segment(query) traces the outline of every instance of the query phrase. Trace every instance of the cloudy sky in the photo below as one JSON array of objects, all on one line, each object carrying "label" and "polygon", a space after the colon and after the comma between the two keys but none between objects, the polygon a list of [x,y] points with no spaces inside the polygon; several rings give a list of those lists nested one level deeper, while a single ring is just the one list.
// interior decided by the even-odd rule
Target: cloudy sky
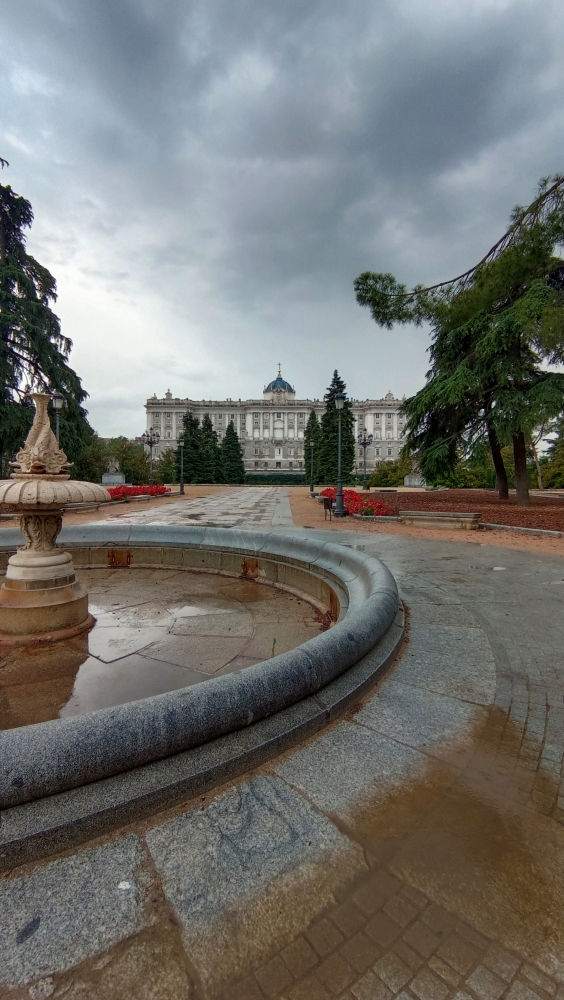
[{"label": "cloudy sky", "polygon": [[28,247],[56,276],[59,292],[57,311],[74,345],[71,361],[88,391],[91,423],[102,434],[138,434],[145,428],[143,403],[152,392],[198,398],[257,397],[279,362],[300,396],[321,397],[336,366],[355,398],[410,394],[421,385],[426,369],[427,333],[407,328],[381,332],[354,300],[353,280],[362,270],[387,270],[408,283],[444,280],[474,263],[504,231],[512,206],[532,200],[538,178],[564,170],[564,3],[551,0],[4,0],[0,12],[0,154],[11,162],[2,179],[31,200],[36,216]]}]

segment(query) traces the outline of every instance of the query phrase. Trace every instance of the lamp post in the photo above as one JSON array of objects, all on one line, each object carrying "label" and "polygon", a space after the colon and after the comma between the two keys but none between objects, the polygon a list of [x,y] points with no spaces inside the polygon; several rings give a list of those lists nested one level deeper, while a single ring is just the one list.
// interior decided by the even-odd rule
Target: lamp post
[{"label": "lamp post", "polygon": [[184,495],[185,491],[184,486],[184,443],[183,437],[178,442],[178,446],[180,450],[180,494]]},{"label": "lamp post", "polygon": [[363,470],[363,482],[362,487],[363,491],[367,491],[369,488],[367,484],[366,450],[369,445],[372,444],[373,438],[373,434],[366,434],[366,428],[364,428],[362,433],[358,434],[358,444],[364,449]]},{"label": "lamp post", "polygon": [[62,394],[58,392],[56,392],[51,395],[51,402],[55,415],[55,436],[58,444],[59,443],[60,433],[60,412],[64,404],[64,398]]},{"label": "lamp post", "polygon": [[315,443],[313,439],[311,439],[310,442],[311,466],[310,467],[310,495],[313,496],[314,490],[314,451]]},{"label": "lamp post", "polygon": [[336,501],[335,509],[334,513],[336,517],[341,517],[346,516],[347,512],[345,508],[344,503],[342,484],[342,412],[346,397],[345,393],[341,392],[335,395],[335,401],[338,417],[338,475]]},{"label": "lamp post", "polygon": [[153,457],[152,453],[153,449],[159,443],[160,437],[159,432],[150,427],[148,431],[143,433],[142,438],[144,445],[149,447],[150,451],[150,466],[149,485],[152,485],[153,481]]}]

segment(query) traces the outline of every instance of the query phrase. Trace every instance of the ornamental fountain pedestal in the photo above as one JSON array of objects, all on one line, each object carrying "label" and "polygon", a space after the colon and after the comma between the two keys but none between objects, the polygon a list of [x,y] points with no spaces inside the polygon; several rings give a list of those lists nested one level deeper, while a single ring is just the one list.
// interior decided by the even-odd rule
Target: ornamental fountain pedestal
[{"label": "ornamental fountain pedestal", "polygon": [[88,594],[77,580],[71,555],[55,542],[62,526],[63,507],[69,503],[86,502],[105,503],[111,499],[107,490],[96,484],[70,480],[67,457],[60,448],[51,428],[48,412],[49,394],[31,393],[36,409],[34,421],[24,445],[17,455],[11,480],[0,481],[0,504],[11,505],[20,515],[20,525],[26,544],[9,559],[5,578],[0,590],[0,643],[21,644],[34,641],[51,641],[70,636],[90,627],[94,620],[88,611]]}]

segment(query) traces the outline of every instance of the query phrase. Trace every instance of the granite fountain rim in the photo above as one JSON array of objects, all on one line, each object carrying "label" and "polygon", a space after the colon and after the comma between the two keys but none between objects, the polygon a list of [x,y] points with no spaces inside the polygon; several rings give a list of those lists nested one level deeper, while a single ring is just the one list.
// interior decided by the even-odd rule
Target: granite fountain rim
[{"label": "granite fountain rim", "polygon": [[[48,812],[62,799],[110,787],[126,786],[125,801],[101,811],[114,822],[137,801],[137,808],[147,808],[162,796],[163,786],[158,780],[150,793],[138,795],[149,773],[167,772],[182,758],[193,761],[224,747],[211,768],[216,784],[225,777],[228,759],[230,775],[239,765],[246,770],[259,755],[274,754],[323,726],[365,689],[395,656],[404,636],[396,581],[379,559],[344,545],[297,534],[198,526],[174,526],[90,524],[63,529],[60,542],[67,548],[129,546],[133,549],[151,546],[232,552],[287,562],[331,582],[336,580],[349,596],[346,612],[333,627],[290,651],[236,673],[213,678],[191,687],[73,717],[0,732],[0,807],[6,810],[4,821],[34,807],[38,817],[43,803]],[[17,529],[0,529],[0,551],[13,551],[21,537]],[[185,792],[207,781],[197,767],[186,787],[187,762],[184,777],[172,783]],[[10,839],[4,822],[0,854]],[[241,741],[254,749],[241,754]]]}]

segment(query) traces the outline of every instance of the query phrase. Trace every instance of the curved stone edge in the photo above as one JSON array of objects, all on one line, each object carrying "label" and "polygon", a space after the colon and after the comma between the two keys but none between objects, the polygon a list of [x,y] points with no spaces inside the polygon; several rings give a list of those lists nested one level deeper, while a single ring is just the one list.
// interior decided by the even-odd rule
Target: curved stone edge
[{"label": "curved stone edge", "polygon": [[400,606],[393,622],[377,645],[355,665],[315,695],[241,730],[177,755],[92,784],[3,810],[0,831],[0,871],[8,871],[18,866],[68,849],[125,824],[134,822],[196,797],[264,763],[314,735],[360,701],[381,678],[397,657],[404,639],[404,612]]},{"label": "curved stone edge", "polygon": [[[207,680],[195,686],[63,720],[53,720],[0,733],[0,807],[4,809],[98,781],[211,742],[283,710],[319,692],[368,653],[385,634],[397,613],[399,601],[395,579],[381,561],[356,550],[329,542],[274,533],[198,527],[109,526],[105,524],[66,529],[60,542],[68,548],[90,545],[177,546],[279,557],[342,582],[349,595],[348,614],[328,631],[285,653],[239,672]],[[19,532],[10,529],[0,534],[0,548],[15,543]]]}]

